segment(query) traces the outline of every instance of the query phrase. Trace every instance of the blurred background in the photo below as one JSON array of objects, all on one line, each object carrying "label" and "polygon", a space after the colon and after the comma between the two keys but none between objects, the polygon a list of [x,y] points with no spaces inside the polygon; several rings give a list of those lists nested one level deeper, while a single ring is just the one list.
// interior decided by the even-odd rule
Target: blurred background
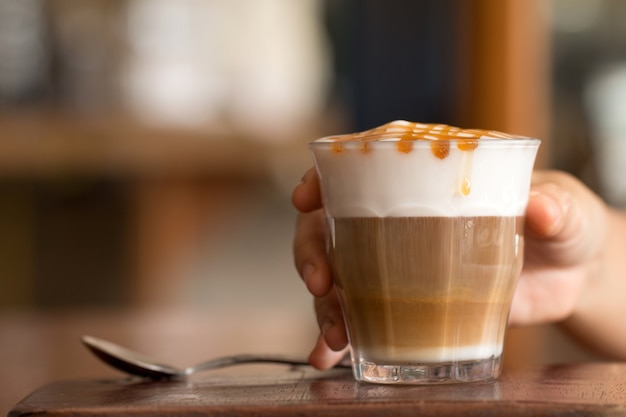
[{"label": "blurred background", "polygon": [[[0,0],[0,312],[85,309],[193,308],[227,312],[240,305],[254,312],[279,311],[301,324],[303,345],[312,343],[316,334],[311,302],[292,265],[291,246],[295,214],[290,205],[290,191],[311,163],[305,143],[319,136],[369,128],[397,118],[501,130],[544,139],[538,166],[562,169],[577,175],[616,207],[626,205],[626,146],[621,133],[626,131],[626,3],[621,0],[296,0]],[[523,347],[516,355],[537,355],[539,348]]]}]

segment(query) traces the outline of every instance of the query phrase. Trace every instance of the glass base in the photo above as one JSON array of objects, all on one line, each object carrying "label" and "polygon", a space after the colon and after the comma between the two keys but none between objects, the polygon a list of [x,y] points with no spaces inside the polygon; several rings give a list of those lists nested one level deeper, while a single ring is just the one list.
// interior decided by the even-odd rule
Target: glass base
[{"label": "glass base", "polygon": [[354,363],[353,370],[355,378],[359,381],[381,384],[443,384],[479,381],[496,378],[501,373],[501,355],[485,359],[439,363],[423,363],[403,365],[374,363],[369,361],[361,360]]}]

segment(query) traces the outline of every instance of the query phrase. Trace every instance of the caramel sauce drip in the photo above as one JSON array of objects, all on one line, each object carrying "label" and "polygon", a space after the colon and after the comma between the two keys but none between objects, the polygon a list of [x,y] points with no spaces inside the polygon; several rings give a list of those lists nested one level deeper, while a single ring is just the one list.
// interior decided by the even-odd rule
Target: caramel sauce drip
[{"label": "caramel sauce drip", "polygon": [[462,129],[457,127],[441,124],[427,124],[402,121],[395,121],[363,132],[347,135],[336,136],[329,138],[332,142],[331,148],[334,153],[344,152],[343,142],[356,141],[362,142],[361,150],[365,153],[371,151],[369,143],[375,141],[396,140],[397,150],[402,153],[410,153],[413,149],[413,143],[417,140],[429,140],[431,149],[434,156],[440,159],[445,159],[449,154],[452,140],[456,143],[456,147],[462,151],[471,151],[477,148],[481,137],[512,139],[513,135],[495,131],[475,129]]},{"label": "caramel sauce drip", "polygon": [[471,190],[471,180],[470,180],[469,176],[463,178],[461,186],[461,190],[460,190],[462,195],[467,196],[470,194]]},{"label": "caramel sauce drip", "polygon": [[438,141],[432,141],[430,145],[433,155],[440,159],[444,159],[449,155],[450,149],[450,143],[447,141],[442,141],[436,140]]},{"label": "caramel sauce drip", "polygon": [[343,144],[340,142],[333,142],[331,145],[331,149],[333,153],[341,153],[343,150]]},{"label": "caramel sauce drip", "polygon": [[398,141],[396,146],[397,146],[398,151],[402,152],[403,153],[408,153],[412,151],[413,146],[413,142],[411,140],[407,140],[401,139],[403,140]]}]

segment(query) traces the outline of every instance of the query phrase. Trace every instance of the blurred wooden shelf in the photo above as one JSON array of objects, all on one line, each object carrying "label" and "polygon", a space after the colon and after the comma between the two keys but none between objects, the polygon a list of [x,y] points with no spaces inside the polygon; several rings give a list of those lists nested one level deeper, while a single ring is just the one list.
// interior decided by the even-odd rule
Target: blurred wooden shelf
[{"label": "blurred wooden shelf", "polygon": [[266,144],[221,127],[194,130],[188,129],[167,129],[146,126],[123,117],[80,117],[66,113],[36,112],[5,112],[0,115],[0,178],[17,177],[36,178],[76,174],[80,175],[147,176],[191,175],[255,177],[266,173],[270,152],[290,153],[289,148],[304,148],[303,142],[276,145]]}]

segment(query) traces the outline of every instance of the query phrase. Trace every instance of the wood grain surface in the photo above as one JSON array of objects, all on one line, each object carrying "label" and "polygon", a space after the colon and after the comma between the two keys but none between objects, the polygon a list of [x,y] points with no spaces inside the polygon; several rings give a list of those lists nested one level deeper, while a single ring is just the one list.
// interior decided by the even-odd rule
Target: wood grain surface
[{"label": "wood grain surface", "polygon": [[203,377],[185,381],[148,381],[130,378],[64,381],[47,385],[32,393],[11,410],[9,417],[36,416],[165,416],[282,416],[287,415],[310,416],[375,416],[380,415],[419,416],[621,416],[626,415],[626,363],[588,363],[537,368],[532,370],[505,373],[496,381],[452,385],[410,386],[373,385],[355,382],[349,371],[336,370],[325,372],[315,371],[308,367],[289,369],[277,368],[275,374],[220,376],[216,378]]}]

